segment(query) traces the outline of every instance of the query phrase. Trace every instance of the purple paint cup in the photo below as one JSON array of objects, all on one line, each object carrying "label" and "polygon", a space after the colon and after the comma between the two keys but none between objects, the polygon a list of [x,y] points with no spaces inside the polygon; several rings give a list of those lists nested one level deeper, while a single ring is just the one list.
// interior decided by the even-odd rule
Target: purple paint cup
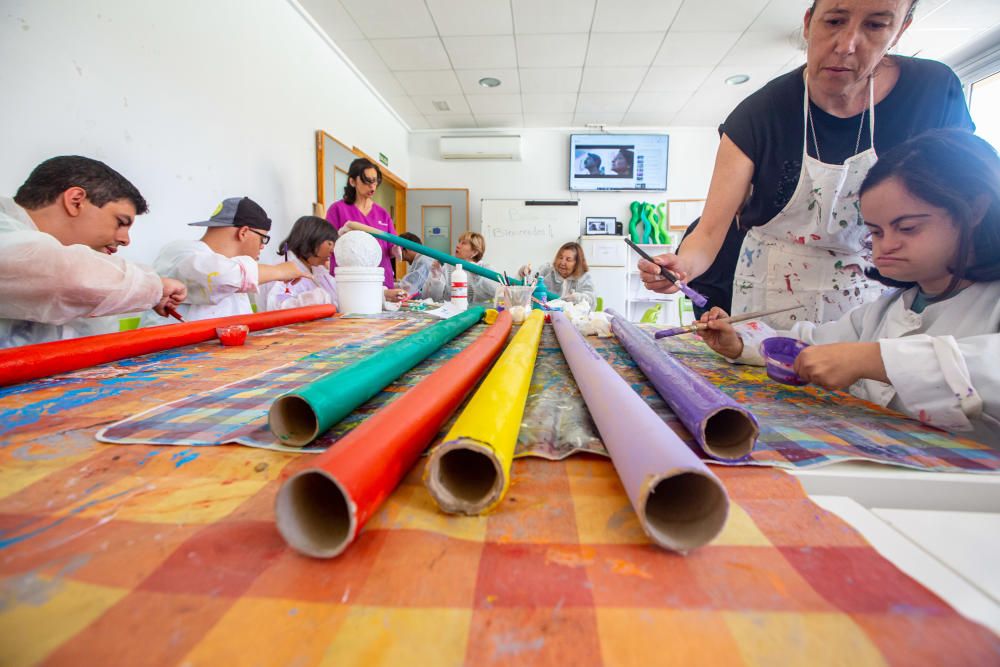
[{"label": "purple paint cup", "polygon": [[767,375],[776,382],[794,386],[800,386],[808,384],[794,372],[795,360],[801,351],[810,345],[797,339],[786,337],[772,337],[764,340],[760,346],[761,355],[765,358]]}]

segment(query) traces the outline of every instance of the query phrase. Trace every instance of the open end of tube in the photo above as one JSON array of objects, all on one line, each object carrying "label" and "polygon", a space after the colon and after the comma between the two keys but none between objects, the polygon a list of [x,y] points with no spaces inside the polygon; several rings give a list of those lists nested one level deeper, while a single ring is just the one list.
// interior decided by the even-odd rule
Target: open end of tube
[{"label": "open end of tube", "polygon": [[687,472],[675,476],[659,480],[650,491],[644,507],[646,523],[652,537],[658,544],[677,551],[686,551],[706,544],[716,537],[724,526],[728,513],[728,502],[724,489],[714,478],[693,472]]},{"label": "open end of tube", "polygon": [[353,532],[353,518],[350,511],[348,498],[338,484],[325,474],[315,471],[307,471],[298,474],[287,481],[279,491],[276,502],[276,515],[278,531],[294,549],[306,555],[319,558],[330,558],[342,552],[350,543]]},{"label": "open end of tube", "polygon": [[758,426],[750,416],[742,411],[730,408],[723,408],[711,416],[706,422],[704,429],[706,451],[710,454],[721,459],[736,460],[747,456],[752,450],[759,433]]},{"label": "open end of tube", "polygon": [[494,460],[483,452],[461,447],[455,447],[442,452],[433,462],[430,479],[429,488],[441,508],[446,511],[474,514],[484,511],[494,501],[502,486],[501,475]]},{"label": "open end of tube", "polygon": [[314,440],[318,435],[318,420],[314,411],[307,401],[298,396],[292,395],[286,395],[275,400],[269,411],[269,425],[272,432],[283,445],[297,447],[305,446]]}]

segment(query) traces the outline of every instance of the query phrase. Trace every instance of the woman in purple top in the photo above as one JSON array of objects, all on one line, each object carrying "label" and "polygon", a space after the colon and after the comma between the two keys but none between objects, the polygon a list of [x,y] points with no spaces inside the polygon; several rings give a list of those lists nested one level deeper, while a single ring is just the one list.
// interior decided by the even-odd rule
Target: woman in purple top
[{"label": "woman in purple top", "polygon": [[[338,230],[351,221],[359,222],[395,236],[396,232],[393,221],[386,210],[373,201],[373,195],[382,181],[382,175],[378,167],[368,159],[358,158],[351,163],[348,173],[348,183],[344,189],[343,198],[332,205],[327,211],[326,219]],[[376,239],[382,250],[382,259],[380,264],[385,272],[384,286],[390,289],[394,288],[394,277],[390,260],[390,254],[400,259],[400,248],[383,240]],[[331,271],[335,274],[336,261],[332,255],[330,259]]]}]

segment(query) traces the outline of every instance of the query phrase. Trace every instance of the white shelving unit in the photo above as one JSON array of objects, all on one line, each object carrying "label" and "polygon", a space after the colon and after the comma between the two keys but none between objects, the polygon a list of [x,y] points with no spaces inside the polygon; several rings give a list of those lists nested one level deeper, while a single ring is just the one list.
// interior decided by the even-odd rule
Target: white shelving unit
[{"label": "white shelving unit", "polygon": [[[626,317],[631,321],[638,322],[647,311],[659,304],[660,308],[658,323],[667,326],[676,326],[694,320],[690,308],[682,308],[682,300],[689,306],[689,302],[680,293],[668,294],[660,294],[647,290],[641,280],[637,266],[640,257],[629,247],[626,268]],[[644,251],[653,256],[674,251],[675,247],[671,244],[638,244]]]}]

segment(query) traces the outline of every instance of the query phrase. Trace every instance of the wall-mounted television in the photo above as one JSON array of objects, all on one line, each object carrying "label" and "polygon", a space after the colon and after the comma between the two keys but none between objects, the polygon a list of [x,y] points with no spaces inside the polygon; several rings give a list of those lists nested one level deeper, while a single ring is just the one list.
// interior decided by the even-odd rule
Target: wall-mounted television
[{"label": "wall-mounted television", "polygon": [[669,137],[664,134],[572,134],[570,144],[570,166],[569,189],[573,191],[666,190]]}]

